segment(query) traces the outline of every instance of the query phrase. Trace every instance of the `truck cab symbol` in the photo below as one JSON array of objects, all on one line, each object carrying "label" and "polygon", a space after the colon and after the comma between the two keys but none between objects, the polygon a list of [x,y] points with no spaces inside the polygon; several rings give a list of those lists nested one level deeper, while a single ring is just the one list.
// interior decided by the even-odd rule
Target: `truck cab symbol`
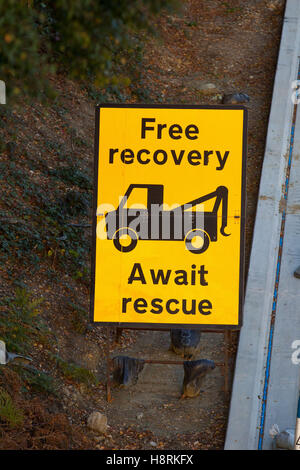
[{"label": "truck cab symbol", "polygon": [[[201,254],[207,250],[211,242],[216,242],[218,237],[218,210],[222,203],[222,211],[220,233],[224,236],[230,236],[224,232],[227,225],[228,197],[228,189],[224,186],[219,186],[215,191],[170,210],[163,210],[163,198],[164,186],[157,184],[130,184],[116,211],[111,211],[105,214],[105,225],[108,239],[113,241],[115,248],[121,252],[130,252],[136,247],[138,240],[185,241],[186,248],[193,254]],[[130,197],[137,188],[144,188],[147,194],[147,207],[134,210],[128,209]],[[215,197],[215,202],[211,211],[200,212],[196,210],[196,206]],[[141,230],[140,224],[134,226],[134,221],[137,217],[136,210],[139,214],[140,219],[145,221],[146,230]],[[154,218],[152,209],[160,207],[159,216]],[[168,231],[165,230],[165,221],[168,221]]]}]

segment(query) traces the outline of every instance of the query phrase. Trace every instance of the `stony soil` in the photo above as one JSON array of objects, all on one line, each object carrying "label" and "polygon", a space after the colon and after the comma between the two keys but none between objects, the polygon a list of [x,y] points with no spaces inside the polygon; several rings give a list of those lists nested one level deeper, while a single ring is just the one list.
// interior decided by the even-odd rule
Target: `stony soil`
[{"label": "stony soil", "polygon": [[[94,372],[100,380],[100,385],[79,384],[65,377],[60,386],[60,399],[35,396],[41,408],[44,422],[50,422],[47,413],[62,415],[69,425],[62,424],[55,439],[44,437],[46,425],[38,432],[38,413],[32,418],[32,410],[26,409],[27,423],[23,430],[10,430],[0,424],[1,448],[82,448],[117,449],[223,449],[229,400],[223,392],[224,379],[221,368],[217,368],[206,378],[201,395],[193,399],[179,400],[183,373],[182,366],[157,365],[147,364],[137,384],[128,389],[112,389],[112,403],[107,403],[105,386],[106,362],[106,331],[100,327],[89,327],[77,332],[72,326],[72,311],[67,309],[66,298],[78,303],[88,311],[89,299],[89,286],[60,271],[51,277],[47,274],[49,267],[55,272],[56,260],[42,260],[40,272],[35,273],[17,262],[12,266],[4,265],[1,269],[1,294],[11,292],[13,281],[21,276],[28,289],[37,297],[44,295],[43,316],[53,334],[52,352],[59,353],[65,361],[72,360]],[[246,269],[249,261],[250,250],[271,98],[282,23],[283,2],[264,0],[254,0],[247,2],[240,0],[212,0],[208,2],[196,0],[184,0],[179,14],[163,14],[154,24],[156,37],[149,39],[141,62],[142,76],[135,86],[140,87],[147,102],[182,104],[218,104],[224,93],[244,92],[250,95],[249,112],[247,182]],[[10,135],[16,134],[18,162],[21,166],[27,152],[33,158],[44,152],[48,167],[56,167],[55,155],[49,148],[45,152],[45,141],[59,142],[75,155],[80,167],[92,168],[93,154],[94,102],[75,84],[60,77],[52,79],[60,95],[61,109],[28,104],[15,112],[16,122],[11,121]],[[177,356],[169,351],[169,333],[125,331],[119,345],[111,343],[110,355],[124,354],[139,357],[177,360]],[[222,334],[204,333],[201,340],[201,349],[198,357],[222,361],[224,350]],[[35,366],[50,372],[55,378],[63,380],[56,364],[49,362],[46,344],[36,342],[32,354]],[[108,415],[109,430],[106,436],[97,436],[87,429],[87,417],[95,409]],[[66,131],[67,125],[71,126],[76,139],[84,139],[87,144],[83,151]],[[235,335],[230,350],[230,384],[232,379],[236,341]],[[40,172],[32,172],[30,177],[47,187],[47,181]],[[203,84],[214,83],[214,92],[208,95],[203,92]],[[5,151],[0,158],[5,162],[11,157]],[[89,223],[90,214],[86,214],[83,223]],[[139,101],[132,94],[128,101]],[[68,425],[75,431],[70,441],[71,432]]]}]

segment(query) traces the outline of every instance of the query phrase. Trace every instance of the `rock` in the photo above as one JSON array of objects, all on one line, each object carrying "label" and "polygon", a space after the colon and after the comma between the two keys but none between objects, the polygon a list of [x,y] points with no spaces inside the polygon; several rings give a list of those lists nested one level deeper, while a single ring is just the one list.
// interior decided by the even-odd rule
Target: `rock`
[{"label": "rock", "polygon": [[195,88],[203,94],[206,95],[216,94],[218,93],[218,89],[215,84],[211,83],[200,82],[196,83],[195,81]]},{"label": "rock", "polygon": [[275,437],[276,448],[282,449],[293,450],[294,448],[294,429],[287,429],[277,434],[279,435]]},{"label": "rock", "polygon": [[217,94],[211,97],[213,98],[210,98],[214,101],[221,101],[222,99],[222,95],[218,93],[219,94]]},{"label": "rock", "polygon": [[149,442],[150,446],[155,447],[157,446],[157,443],[153,441],[151,441]]},{"label": "rock", "polygon": [[273,11],[275,12],[279,12],[283,8],[285,4],[285,0],[267,0],[266,5],[268,9]]},{"label": "rock", "polygon": [[143,418],[144,414],[142,413],[138,413],[140,414],[137,414],[136,418],[139,420]]},{"label": "rock", "polygon": [[102,434],[106,433],[107,429],[107,417],[99,412],[94,411],[96,412],[92,412],[88,418],[87,423],[88,427],[95,432]]},{"label": "rock", "polygon": [[269,431],[269,436],[273,439],[272,446],[273,450],[280,449],[293,450],[294,448],[295,430],[293,429],[284,429],[286,430],[280,432],[279,426],[276,424],[274,424]]},{"label": "rock", "polygon": [[236,93],[232,94],[226,94],[223,96],[222,103],[225,104],[241,104],[249,102],[250,100],[249,96],[245,93]]},{"label": "rock", "polygon": [[207,95],[220,93],[219,92],[218,86],[214,83],[205,81],[202,73],[193,73],[185,77],[181,83],[184,88],[185,89],[189,89],[196,90],[202,94]]}]

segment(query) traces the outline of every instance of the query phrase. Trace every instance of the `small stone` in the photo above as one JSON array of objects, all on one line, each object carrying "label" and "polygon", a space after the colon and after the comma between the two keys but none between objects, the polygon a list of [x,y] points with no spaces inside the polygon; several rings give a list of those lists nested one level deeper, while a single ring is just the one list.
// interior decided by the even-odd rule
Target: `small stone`
[{"label": "small stone", "polygon": [[220,94],[216,94],[214,97],[213,95],[211,99],[214,101],[221,101],[222,99],[222,95]]},{"label": "small stone", "polygon": [[155,447],[157,446],[157,443],[153,441],[151,441],[149,442],[150,446]]},{"label": "small stone", "polygon": [[137,414],[136,418],[139,420],[143,418],[144,414],[142,413],[138,413],[140,414]]},{"label": "small stone", "polygon": [[197,88],[201,93],[206,95],[215,94],[219,91],[218,90],[215,84],[211,83],[201,83],[201,82],[197,84],[195,82],[195,88]]},{"label": "small stone", "polygon": [[284,7],[285,1],[286,0],[267,0],[266,5],[269,10],[271,10],[275,12],[282,9]]},{"label": "small stone", "polygon": [[202,94],[206,95],[215,94],[219,93],[220,92],[218,88],[214,83],[203,80],[203,75],[198,73],[196,73],[189,76],[185,77],[182,83],[182,85],[185,89],[189,89],[196,90]]},{"label": "small stone", "polygon": [[294,277],[298,278],[299,280],[300,278],[300,266],[298,266],[296,270],[294,272]]},{"label": "small stone", "polygon": [[231,94],[226,94],[223,96],[222,103],[225,104],[241,104],[249,102],[250,100],[249,96],[245,93],[235,93]]},{"label": "small stone", "polygon": [[90,429],[101,434],[102,434],[106,433],[107,429],[107,417],[99,412],[94,411],[96,412],[92,412],[87,421],[87,424]]}]

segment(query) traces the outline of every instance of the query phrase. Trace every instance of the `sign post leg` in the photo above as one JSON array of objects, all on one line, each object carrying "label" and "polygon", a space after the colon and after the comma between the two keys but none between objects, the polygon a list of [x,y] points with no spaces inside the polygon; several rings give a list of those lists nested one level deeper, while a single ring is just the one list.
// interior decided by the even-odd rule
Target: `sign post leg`
[{"label": "sign post leg", "polygon": [[123,332],[123,328],[117,327],[116,329],[115,342],[118,343],[120,342],[120,338],[121,338]]},{"label": "sign post leg", "polygon": [[106,349],[107,365],[106,369],[107,377],[106,389],[107,395],[107,401],[110,402],[112,401],[111,395],[111,391],[110,372],[110,329],[108,326],[106,329],[107,334]]},{"label": "sign post leg", "polygon": [[225,347],[224,356],[224,390],[227,397],[228,391],[228,375],[229,351],[229,332],[230,331],[226,330],[224,332],[224,349]]}]

